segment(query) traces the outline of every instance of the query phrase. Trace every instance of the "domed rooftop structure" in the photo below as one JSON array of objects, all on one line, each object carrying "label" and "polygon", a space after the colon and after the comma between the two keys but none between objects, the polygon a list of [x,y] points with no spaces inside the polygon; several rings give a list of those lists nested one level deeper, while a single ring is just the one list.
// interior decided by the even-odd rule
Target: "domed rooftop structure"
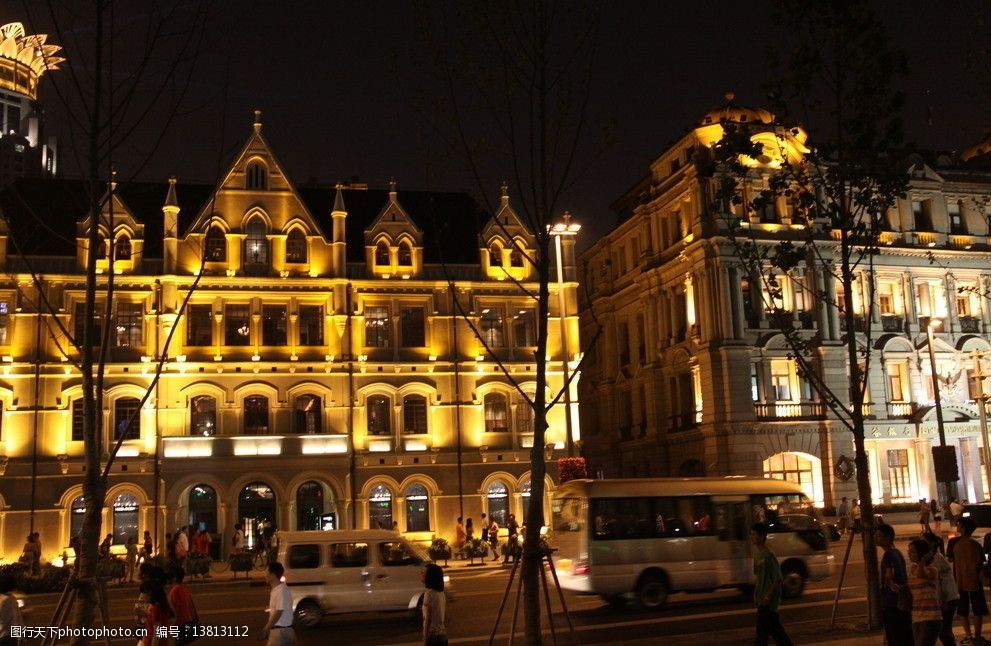
[{"label": "domed rooftop structure", "polygon": [[964,151],[959,156],[961,161],[970,166],[980,165],[982,167],[986,167],[991,166],[991,128],[986,128],[983,136],[981,140]]},{"label": "domed rooftop structure", "polygon": [[700,127],[727,122],[746,124],[762,124],[769,125],[775,122],[775,115],[764,109],[741,106],[734,103],[735,93],[728,92],[724,95],[727,102],[723,106],[715,108],[706,113],[699,123]]},{"label": "domed rooftop structure", "polygon": [[25,32],[22,22],[13,22],[0,26],[0,88],[12,91],[37,100],[38,79],[48,70],[55,70],[66,59],[58,55],[61,50],[60,46],[47,43],[47,35],[43,34],[30,35]]}]

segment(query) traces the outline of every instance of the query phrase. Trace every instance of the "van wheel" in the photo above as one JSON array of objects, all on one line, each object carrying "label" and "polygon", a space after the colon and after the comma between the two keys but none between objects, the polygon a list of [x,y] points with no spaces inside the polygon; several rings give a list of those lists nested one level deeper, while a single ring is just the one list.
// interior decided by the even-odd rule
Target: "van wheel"
[{"label": "van wheel", "polygon": [[661,609],[666,603],[669,592],[667,584],[663,576],[658,573],[651,573],[643,575],[638,583],[635,593],[635,600],[637,607],[647,610]]},{"label": "van wheel", "polygon": [[297,605],[295,612],[295,617],[296,625],[305,629],[311,629],[317,627],[321,622],[323,615],[322,611],[318,605],[313,601],[304,601]]},{"label": "van wheel", "polygon": [[785,566],[782,570],[782,596],[789,599],[801,596],[804,591],[805,583],[805,578],[800,570],[794,566]]}]

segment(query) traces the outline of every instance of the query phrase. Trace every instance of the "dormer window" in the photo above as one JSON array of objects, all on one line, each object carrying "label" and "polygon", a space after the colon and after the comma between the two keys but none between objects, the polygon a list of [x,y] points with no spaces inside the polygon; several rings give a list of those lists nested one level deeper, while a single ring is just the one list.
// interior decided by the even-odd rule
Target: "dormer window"
[{"label": "dormer window", "polygon": [[306,263],[308,254],[306,237],[300,229],[293,229],[287,237],[286,244],[286,263]]},{"label": "dormer window", "polygon": [[130,238],[126,235],[122,235],[116,239],[114,255],[116,260],[129,260],[131,257],[131,243]]},{"label": "dormer window", "polygon": [[216,226],[211,226],[207,233],[205,240],[205,260],[211,262],[225,262],[227,249],[226,244],[226,236],[223,230]]},{"label": "dormer window", "polygon": [[398,252],[398,264],[401,266],[412,266],[412,252],[410,244],[404,241],[400,244]]},{"label": "dormer window", "polygon": [[246,172],[246,188],[250,190],[267,190],[268,186],[268,170],[264,163],[257,161],[253,161],[247,165]]},{"label": "dormer window", "polygon": [[256,217],[251,220],[246,227],[245,248],[244,258],[246,271],[260,271],[266,269],[269,261],[268,254],[267,225],[261,219]]},{"label": "dormer window", "polygon": [[96,250],[96,258],[99,260],[106,260],[107,256],[107,248],[106,239],[101,236],[98,240]]},{"label": "dormer window", "polygon": [[489,257],[489,263],[490,267],[502,267],[502,249],[498,245],[494,244],[490,246],[488,251]]},{"label": "dormer window", "polygon": [[376,246],[375,255],[375,265],[380,266],[390,266],[390,259],[389,246],[383,241]]},{"label": "dormer window", "polygon": [[514,247],[510,255],[510,263],[511,267],[520,268],[524,266],[523,260],[523,256],[519,249]]}]

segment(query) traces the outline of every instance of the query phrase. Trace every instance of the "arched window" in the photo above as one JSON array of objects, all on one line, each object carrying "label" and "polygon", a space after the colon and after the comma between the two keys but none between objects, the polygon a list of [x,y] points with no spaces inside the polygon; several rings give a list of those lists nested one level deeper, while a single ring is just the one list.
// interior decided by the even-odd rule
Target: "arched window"
[{"label": "arched window", "polygon": [[403,400],[403,432],[407,434],[425,434],[428,432],[427,423],[427,401],[425,396],[413,394],[411,395],[406,395]]},{"label": "arched window", "polygon": [[371,491],[369,499],[369,514],[370,528],[375,529],[392,529],[393,525],[393,495],[391,490],[385,485],[376,485]]},{"label": "arched window", "polygon": [[115,400],[114,411],[114,427],[116,431],[115,440],[123,435],[127,440],[140,439],[140,400],[132,397],[123,397]]},{"label": "arched window", "polygon": [[198,529],[214,534],[217,532],[217,496],[215,491],[211,486],[204,484],[198,484],[191,488],[188,498],[188,523],[193,530]]},{"label": "arched window", "polygon": [[288,235],[286,241],[286,263],[306,263],[308,256],[307,240],[305,234],[299,229],[293,229]]},{"label": "arched window", "polygon": [[96,258],[99,260],[105,260],[107,257],[107,242],[105,238],[101,237],[98,240],[96,250]]},{"label": "arched window", "polygon": [[205,238],[205,260],[211,262],[226,262],[227,250],[226,235],[220,227],[214,225],[210,227]]},{"label": "arched window", "polygon": [[134,538],[137,542],[138,534],[138,511],[139,507],[137,498],[131,493],[122,493],[116,497],[112,506],[113,512],[113,544],[125,544],[129,538]]},{"label": "arched window", "polygon": [[494,244],[489,247],[488,253],[489,255],[489,267],[502,267],[503,264],[502,259],[502,249],[498,245]]},{"label": "arched window", "polygon": [[244,399],[244,407],[243,429],[245,435],[266,435],[269,431],[269,419],[268,398],[263,396],[253,395]]},{"label": "arched window", "polygon": [[780,479],[799,484],[808,498],[817,504],[823,504],[823,487],[821,467],[821,461],[818,457],[808,454],[796,452],[783,452],[771,456],[763,461],[763,471],[764,477]]},{"label": "arched window", "polygon": [[245,533],[247,547],[252,548],[256,546],[262,532],[267,528],[275,525],[276,515],[276,498],[272,489],[263,482],[254,482],[244,487],[238,496],[238,517]]},{"label": "arched window", "polygon": [[212,436],[217,433],[216,414],[216,399],[211,396],[204,395],[194,397],[190,399],[190,434],[196,436]]},{"label": "arched window", "polygon": [[533,406],[527,398],[517,395],[516,397],[515,422],[516,426],[515,429],[517,433],[534,433],[534,411]]},{"label": "arched window", "polygon": [[429,504],[429,498],[427,490],[422,484],[413,484],[406,491],[407,527],[407,532],[423,532],[430,531]]},{"label": "arched window", "polygon": [[406,267],[408,266],[412,266],[412,250],[410,244],[404,240],[399,246],[398,253],[398,265]]},{"label": "arched window", "polygon": [[73,500],[71,504],[70,519],[70,539],[77,536],[81,536],[84,518],[86,511],[86,505],[84,497],[80,495]]},{"label": "arched window", "polygon": [[367,430],[369,435],[391,435],[390,409],[390,402],[387,397],[380,395],[373,395],[368,398],[367,403]]},{"label": "arched window", "polygon": [[484,408],[485,432],[505,432],[509,430],[508,425],[508,412],[507,399],[505,395],[500,393],[488,393],[484,399]]},{"label": "arched window", "polygon": [[375,254],[375,266],[390,266],[390,258],[389,247],[384,241],[380,241],[376,247]]},{"label": "arched window", "polygon": [[322,432],[322,413],[321,398],[317,396],[308,394],[299,396],[295,400],[293,408],[293,431],[298,434],[318,434]]},{"label": "arched window", "polygon": [[315,481],[307,481],[302,484],[297,491],[296,497],[297,523],[296,529],[301,531],[326,529],[322,520],[324,513],[325,498],[323,485]]},{"label": "arched window", "polygon": [[267,226],[261,218],[256,217],[251,220],[246,227],[245,250],[245,267],[257,271],[267,268],[268,262],[268,251]]},{"label": "arched window", "polygon": [[130,238],[126,235],[121,235],[116,239],[114,255],[116,260],[127,260],[131,258],[131,243]]},{"label": "arched window", "polygon": [[492,482],[487,489],[486,496],[489,517],[497,522],[500,527],[505,527],[508,516],[509,493],[506,485],[500,482]]},{"label": "arched window", "polygon": [[531,482],[528,478],[521,486],[521,499],[524,522],[528,515],[529,506],[531,498]]},{"label": "arched window", "polygon": [[510,254],[510,263],[511,267],[520,268],[524,266],[523,255],[515,245],[514,246]]},{"label": "arched window", "polygon": [[246,169],[246,188],[256,190],[267,190],[268,184],[268,172],[266,167],[261,161],[254,161],[249,163]]}]

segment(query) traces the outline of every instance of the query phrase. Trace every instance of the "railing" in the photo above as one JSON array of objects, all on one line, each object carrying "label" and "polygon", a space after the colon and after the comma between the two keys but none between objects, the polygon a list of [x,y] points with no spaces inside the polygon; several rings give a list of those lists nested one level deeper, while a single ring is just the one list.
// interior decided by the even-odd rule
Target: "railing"
[{"label": "railing", "polygon": [[980,333],[980,321],[977,317],[971,316],[961,316],[959,319],[961,331],[967,333]]},{"label": "railing", "polygon": [[[866,319],[862,316],[858,315],[854,317],[854,331],[859,332],[865,332],[867,328]],[[847,331],[847,319],[841,311],[839,321],[841,331]]]},{"label": "railing", "polygon": [[891,314],[884,314],[881,316],[882,330],[885,332],[899,333],[904,331],[905,325],[905,321],[904,316]]},{"label": "railing", "polygon": [[220,436],[205,437],[197,436],[172,436],[163,438],[163,454],[164,458],[185,459],[204,457],[267,456],[292,456],[326,454],[346,454],[348,450],[348,435],[338,434],[317,434],[313,435]]},{"label": "railing", "polygon": [[825,416],[825,405],[820,402],[802,402],[798,403],[784,402],[776,402],[772,403],[754,403],[755,412],[758,418],[768,419],[779,418],[789,418],[820,419]]},{"label": "railing", "polygon": [[803,329],[810,330],[815,328],[817,324],[815,312],[806,310],[804,310],[799,312],[799,320]]},{"label": "railing", "polygon": [[889,402],[887,405],[888,418],[906,418],[911,416],[915,411],[915,404],[911,402]]}]

